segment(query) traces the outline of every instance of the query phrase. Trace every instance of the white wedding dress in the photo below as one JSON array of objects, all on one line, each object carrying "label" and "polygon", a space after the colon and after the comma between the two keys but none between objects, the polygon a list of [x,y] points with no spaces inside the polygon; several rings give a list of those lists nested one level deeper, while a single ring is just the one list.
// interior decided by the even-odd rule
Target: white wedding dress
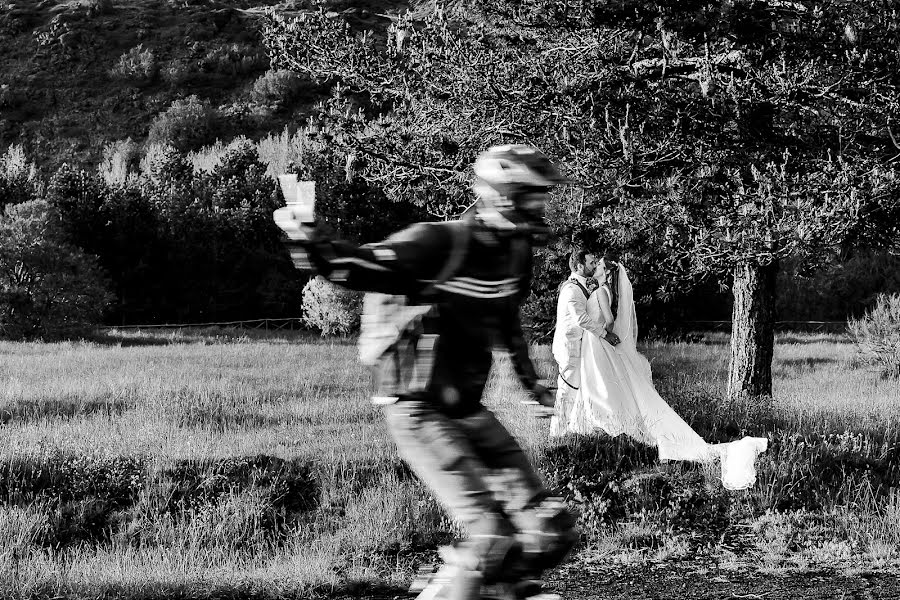
[{"label": "white wedding dress", "polygon": [[[676,460],[706,462],[721,460],[722,482],[727,489],[744,489],[756,482],[755,462],[757,455],[767,449],[767,439],[746,437],[738,441],[722,444],[707,444],[660,396],[653,385],[650,364],[636,349],[637,324],[631,283],[623,266],[619,265],[618,313],[613,330],[621,341],[616,347],[586,332],[582,342],[581,383],[566,424],[567,432],[586,434],[601,430],[613,437],[624,434],[638,441],[658,448],[660,460]],[[588,314],[598,322],[603,322],[598,294],[609,294],[602,286],[594,291],[587,303]]]}]

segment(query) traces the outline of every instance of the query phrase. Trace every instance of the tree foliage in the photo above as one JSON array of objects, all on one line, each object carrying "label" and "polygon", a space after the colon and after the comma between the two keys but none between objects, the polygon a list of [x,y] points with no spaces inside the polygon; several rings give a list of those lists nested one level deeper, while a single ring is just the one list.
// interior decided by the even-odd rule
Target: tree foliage
[{"label": "tree foliage", "polygon": [[[15,206],[41,197],[56,220],[54,238],[95,258],[107,276],[115,298],[105,311],[104,321],[111,324],[176,323],[300,316],[304,278],[294,268],[271,213],[285,202],[266,164],[260,160],[260,146],[241,137],[219,150],[217,157],[198,168],[190,155],[172,146],[154,145],[141,162],[141,173],[130,172],[135,160],[121,160],[113,175],[108,164],[93,172],[63,164],[45,183],[17,147],[0,158],[0,201]],[[424,214],[408,203],[395,203],[350,168],[345,159],[320,141],[310,140],[302,130],[279,149],[267,148],[291,159],[279,167],[317,181],[317,212],[339,235],[363,243],[384,237],[396,228],[421,219]]]},{"label": "tree foliage", "polygon": [[257,158],[255,148],[249,143],[239,144],[227,152],[218,166],[209,173],[194,173],[186,155],[170,146],[154,158],[145,177],[110,186],[99,175],[63,165],[51,179],[47,193],[48,202],[58,213],[69,242],[100,258],[100,263],[108,271],[119,299],[108,317],[110,322],[140,323],[210,321],[260,317],[295,316],[299,310],[301,283],[280,241],[281,235],[270,215],[281,202],[272,179]]},{"label": "tree foliage", "polygon": [[112,299],[103,273],[96,260],[65,240],[59,227],[57,217],[45,201],[30,201],[6,207],[0,219],[0,336],[11,339],[34,338],[54,339],[85,334],[100,321],[104,309]]},{"label": "tree foliage", "polygon": [[[775,271],[785,257],[812,266],[848,245],[900,245],[897,163],[900,153],[892,120],[900,107],[900,22],[896,2],[757,2],[605,0],[472,0],[444,8],[400,15],[379,31],[356,30],[342,16],[315,12],[291,19],[273,14],[264,32],[274,67],[291,69],[332,87],[332,94],[316,116],[364,177],[393,198],[414,198],[435,216],[451,217],[469,202],[467,169],[478,151],[493,143],[530,142],[561,162],[581,185],[558,192],[549,215],[561,240],[580,240],[619,253],[636,274],[636,291],[643,299],[680,292],[702,278],[733,276],[740,292],[735,308],[735,334],[769,328],[739,344],[769,346],[734,360],[770,362]],[[554,271],[539,260],[537,286],[551,290],[541,277]],[[768,367],[753,363],[750,370],[766,375]],[[771,382],[752,388],[766,394]],[[545,258],[561,253],[552,247]]]},{"label": "tree foliage", "polygon": [[820,252],[876,233],[884,243],[896,240],[896,146],[889,118],[898,111],[897,17],[885,10],[868,12],[840,3],[759,3],[533,2],[521,1],[458,3],[454,14],[438,9],[417,20],[409,13],[397,17],[383,32],[355,31],[341,17],[317,12],[293,19],[274,15],[265,32],[274,63],[334,85],[317,118],[334,127],[332,139],[351,159],[364,158],[359,171],[393,198],[415,198],[440,217],[456,215],[469,201],[467,168],[478,151],[491,144],[515,141],[534,143],[563,163],[583,187],[562,192],[553,216],[559,231],[591,238],[648,260],[665,279],[723,271],[743,262],[768,262],[788,256],[821,256]]}]

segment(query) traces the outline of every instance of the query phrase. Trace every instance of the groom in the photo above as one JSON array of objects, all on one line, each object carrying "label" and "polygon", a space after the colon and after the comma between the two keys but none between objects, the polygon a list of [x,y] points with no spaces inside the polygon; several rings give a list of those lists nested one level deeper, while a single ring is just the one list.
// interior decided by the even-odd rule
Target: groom
[{"label": "groom", "polygon": [[569,256],[571,275],[561,286],[557,307],[556,325],[552,345],[552,353],[558,365],[559,373],[554,411],[550,424],[550,436],[561,436],[566,432],[567,422],[580,382],[581,356],[581,343],[584,334],[595,335],[615,346],[619,341],[616,335],[607,331],[605,324],[594,320],[588,314],[586,309],[590,291],[597,284],[591,279],[597,267],[597,258],[593,253],[582,247],[576,247]]}]

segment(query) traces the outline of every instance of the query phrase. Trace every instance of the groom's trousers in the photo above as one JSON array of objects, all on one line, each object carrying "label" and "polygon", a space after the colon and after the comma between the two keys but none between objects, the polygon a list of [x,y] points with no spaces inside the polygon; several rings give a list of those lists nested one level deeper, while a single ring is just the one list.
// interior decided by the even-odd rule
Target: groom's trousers
[{"label": "groom's trousers", "polygon": [[554,407],[554,414],[551,418],[550,425],[550,436],[562,436],[566,431],[569,417],[571,413],[577,391],[580,386],[580,364],[573,365],[559,365],[559,374],[557,384],[556,399]]}]

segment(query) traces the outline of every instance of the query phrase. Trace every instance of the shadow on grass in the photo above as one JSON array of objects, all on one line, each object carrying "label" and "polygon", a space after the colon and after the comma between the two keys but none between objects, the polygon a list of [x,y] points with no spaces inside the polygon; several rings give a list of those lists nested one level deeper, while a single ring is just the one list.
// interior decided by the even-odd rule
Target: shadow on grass
[{"label": "shadow on grass", "polygon": [[900,440],[888,432],[881,438],[845,432],[837,434],[775,435],[767,452],[757,462],[758,483],[750,491],[746,504],[734,505],[732,495],[719,485],[711,485],[704,472],[707,468],[688,462],[659,463],[656,449],[621,437],[613,439],[601,434],[576,438],[564,438],[562,443],[546,450],[540,463],[549,483],[563,497],[578,504],[587,528],[593,523],[612,523],[641,513],[669,526],[707,527],[714,525],[720,529],[741,518],[757,517],[767,510],[788,510],[825,511],[841,506],[853,506],[862,511],[881,511],[900,485]]},{"label": "shadow on grass", "polygon": [[827,365],[837,364],[844,362],[837,359],[828,357],[816,357],[812,358],[798,358],[776,359],[773,363],[774,370],[785,370],[789,369],[794,370],[808,370]]},{"label": "shadow on grass", "polygon": [[777,334],[775,341],[776,345],[786,345],[790,344],[803,345],[825,343],[851,343],[850,339],[846,334],[840,333],[801,334],[801,333],[786,333],[782,334]]},{"label": "shadow on grass", "polygon": [[221,432],[231,430],[261,429],[276,428],[284,426],[311,426],[323,421],[320,417],[287,414],[279,415],[272,415],[243,410],[234,412],[218,407],[192,407],[188,410],[184,410],[171,415],[169,421],[180,427],[208,428],[212,430]]},{"label": "shadow on grass", "polygon": [[364,597],[369,600],[386,599],[394,600],[399,597],[407,597],[407,588],[402,588],[385,584],[366,581],[351,581],[333,588],[329,586],[311,590],[309,598],[327,598],[331,600],[337,600],[352,599],[357,600]]},{"label": "shadow on grass", "polygon": [[342,490],[347,497],[358,494],[366,489],[377,486],[387,477],[392,477],[401,482],[416,480],[416,476],[404,461],[397,459],[383,459],[370,462],[354,462],[338,465],[319,464],[317,468],[317,478],[321,481],[327,481],[333,486]]},{"label": "shadow on grass", "polygon": [[147,337],[117,333],[103,333],[101,332],[85,338],[89,342],[102,346],[121,347],[167,346],[172,344],[174,340],[160,336]]},{"label": "shadow on grass", "polygon": [[201,587],[197,584],[175,584],[150,582],[132,585],[122,584],[99,584],[95,586],[73,586],[68,589],[61,589],[57,586],[49,584],[42,590],[40,586],[32,587],[27,594],[17,594],[16,597],[26,600],[83,600],[90,598],[137,600],[224,600],[344,600],[365,598],[369,600],[394,600],[405,597],[408,589],[375,582],[351,582],[336,586],[328,585],[300,588],[288,591],[281,589],[269,589],[258,584],[230,585],[224,584]]},{"label": "shadow on grass", "polygon": [[6,405],[0,407],[0,424],[4,424],[14,421],[32,421],[44,418],[70,418],[81,415],[102,414],[110,416],[117,416],[128,410],[130,406],[126,401],[119,399],[74,400],[68,399],[49,398],[39,400],[21,401]]},{"label": "shadow on grass", "polygon": [[769,487],[770,507],[779,510],[799,510],[819,511],[843,504],[861,506],[884,505],[900,485],[900,439],[885,438],[878,443],[872,435],[865,440],[862,435],[830,434],[822,435],[815,434],[803,436],[775,436],[767,453],[775,462],[760,470],[760,477]]},{"label": "shadow on grass", "polygon": [[143,329],[117,329],[113,327],[99,331],[83,339],[98,345],[120,347],[161,346],[175,344],[215,344],[249,342],[294,343],[306,345],[334,345],[338,346],[353,345],[357,342],[355,336],[340,336],[324,337],[315,332],[307,330],[272,329],[272,330],[214,326],[212,327],[174,327],[170,328],[158,327]]},{"label": "shadow on grass", "polygon": [[160,473],[157,487],[165,491],[166,502],[165,510],[176,513],[183,509],[215,502],[225,494],[252,488],[265,490],[267,504],[277,510],[296,512],[314,509],[318,505],[321,486],[308,462],[298,459],[283,459],[271,456],[259,455],[250,457],[229,458],[214,460],[182,460]]},{"label": "shadow on grass", "polygon": [[81,542],[106,542],[117,532],[142,519],[148,509],[155,515],[167,514],[180,523],[190,521],[198,510],[212,509],[244,492],[251,492],[260,513],[258,526],[274,535],[284,533],[279,528],[286,521],[318,507],[321,485],[309,463],[300,459],[288,460],[265,455],[209,460],[180,460],[170,467],[154,472],[145,456],[89,456],[58,451],[41,455],[0,458],[0,504],[25,507],[42,506],[50,521],[35,539],[40,546],[59,548]]},{"label": "shadow on grass", "polygon": [[602,470],[610,470],[621,472],[647,467],[658,462],[656,449],[634,441],[625,436],[611,437],[601,432],[587,436],[566,436],[561,443],[547,449],[544,457],[548,464],[567,471]]}]

